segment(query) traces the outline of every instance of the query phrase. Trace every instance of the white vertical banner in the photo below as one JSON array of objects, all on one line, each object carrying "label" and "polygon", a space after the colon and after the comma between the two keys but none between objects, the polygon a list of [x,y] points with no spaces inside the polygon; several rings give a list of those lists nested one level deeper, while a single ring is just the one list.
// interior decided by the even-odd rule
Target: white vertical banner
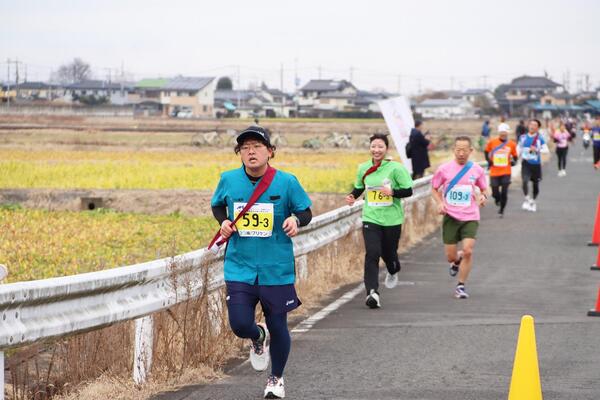
[{"label": "white vertical banner", "polygon": [[378,104],[396,148],[406,168],[412,173],[412,163],[406,156],[405,147],[409,139],[411,129],[414,128],[414,121],[408,100],[403,96],[397,97],[379,101]]}]

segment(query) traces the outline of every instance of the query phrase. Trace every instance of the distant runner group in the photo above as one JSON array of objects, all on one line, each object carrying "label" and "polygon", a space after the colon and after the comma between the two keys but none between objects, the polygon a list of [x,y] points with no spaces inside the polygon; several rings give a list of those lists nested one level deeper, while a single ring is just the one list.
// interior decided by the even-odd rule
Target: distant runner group
[{"label": "distant runner group", "polygon": [[[263,371],[272,365],[264,392],[264,398],[285,398],[283,374],[292,345],[286,315],[301,305],[294,286],[296,277],[292,239],[312,218],[311,201],[295,176],[269,166],[276,149],[271,143],[268,131],[259,126],[251,126],[238,135],[235,152],[240,155],[242,167],[223,173],[211,200],[212,212],[221,227],[208,247],[215,251],[226,245],[224,267],[230,328],[238,337],[250,340],[250,363],[255,370]],[[362,230],[365,248],[364,279],[367,308],[376,309],[382,306],[379,284],[379,264],[382,259],[386,267],[385,286],[390,289],[396,287],[401,266],[398,256],[398,248],[405,216],[402,199],[413,196],[413,179],[402,163],[391,160],[388,154],[389,142],[386,134],[375,134],[370,137],[370,159],[358,166],[352,192],[346,196],[346,203],[351,206],[363,195],[365,200],[362,206]],[[439,214],[443,215],[442,238],[451,277],[458,279],[452,294],[458,299],[468,299],[466,284],[473,265],[473,257],[480,217],[480,208],[485,206],[490,192],[485,169],[470,159],[474,150],[471,137],[457,136],[453,145],[453,159],[439,166],[431,179],[432,195]],[[500,219],[505,213],[513,168],[521,158],[520,168],[524,198],[522,210],[536,212],[542,177],[542,154],[550,152],[545,137],[540,133],[541,121],[533,119],[528,122],[527,132],[520,132],[516,142],[508,138],[511,130],[507,123],[498,125],[498,137],[479,141],[488,163],[491,191]],[[559,176],[566,176],[566,155],[572,138],[564,125],[560,125],[550,136],[556,142]],[[583,139],[593,143],[595,169],[600,169],[600,116],[591,128],[584,130]],[[259,302],[266,322],[257,324],[255,317]]]}]

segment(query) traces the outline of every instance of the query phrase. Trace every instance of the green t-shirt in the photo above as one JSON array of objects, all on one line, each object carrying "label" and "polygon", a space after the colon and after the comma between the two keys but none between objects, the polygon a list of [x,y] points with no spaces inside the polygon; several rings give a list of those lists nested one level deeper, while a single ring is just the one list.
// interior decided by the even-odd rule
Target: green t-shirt
[{"label": "green t-shirt", "polygon": [[387,196],[381,194],[380,190],[383,185],[387,183],[394,189],[405,189],[412,188],[413,182],[408,170],[400,163],[395,161],[383,161],[381,166],[377,170],[366,177],[363,185],[362,178],[365,173],[373,164],[372,159],[359,165],[356,180],[354,186],[358,189],[365,189],[365,203],[363,207],[362,220],[366,222],[371,222],[383,226],[391,226],[403,224],[404,220],[404,212],[401,199]]}]

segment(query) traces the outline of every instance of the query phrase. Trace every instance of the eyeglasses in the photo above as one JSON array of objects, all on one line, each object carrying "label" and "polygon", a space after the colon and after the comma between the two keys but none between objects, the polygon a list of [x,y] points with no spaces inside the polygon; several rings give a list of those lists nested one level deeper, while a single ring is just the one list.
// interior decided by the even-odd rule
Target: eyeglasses
[{"label": "eyeglasses", "polygon": [[247,152],[251,150],[256,150],[254,151],[267,147],[263,144],[257,144],[259,143],[252,145],[244,145],[240,147],[240,151],[245,152]]}]

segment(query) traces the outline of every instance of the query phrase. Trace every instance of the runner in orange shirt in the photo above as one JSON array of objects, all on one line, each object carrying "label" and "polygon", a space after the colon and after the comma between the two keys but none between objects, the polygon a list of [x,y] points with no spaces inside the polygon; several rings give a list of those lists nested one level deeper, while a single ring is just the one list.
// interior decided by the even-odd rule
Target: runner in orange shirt
[{"label": "runner in orange shirt", "polygon": [[508,188],[511,182],[511,167],[515,164],[518,157],[517,152],[517,146],[515,142],[507,138],[510,131],[509,125],[505,123],[501,123],[498,127],[498,132],[499,136],[489,141],[485,149],[485,155],[490,167],[490,184],[495,203],[499,208],[498,214],[502,219],[507,202],[508,194]]}]

